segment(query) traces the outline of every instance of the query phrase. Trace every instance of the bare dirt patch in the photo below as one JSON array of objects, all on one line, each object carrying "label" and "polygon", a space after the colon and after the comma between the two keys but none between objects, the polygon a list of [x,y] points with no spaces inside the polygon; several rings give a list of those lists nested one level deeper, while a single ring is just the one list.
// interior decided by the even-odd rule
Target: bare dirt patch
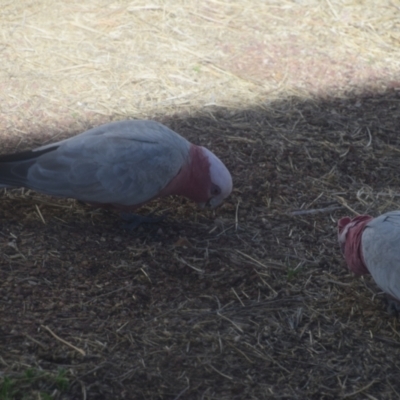
[{"label": "bare dirt patch", "polygon": [[[398,174],[391,173],[399,168],[397,125],[400,118],[397,92],[389,92],[380,96],[342,100],[310,101],[295,99],[264,109],[237,111],[215,110],[212,117],[171,118],[169,125],[194,141],[206,144],[220,154],[235,178],[235,190],[229,201],[214,214],[200,212],[183,199],[167,199],[153,204],[142,211],[170,212],[170,218],[156,226],[144,227],[133,233],[124,231],[117,216],[66,200],[57,200],[31,193],[12,192],[3,195],[1,242],[4,262],[1,270],[2,332],[2,360],[5,373],[18,381],[28,367],[57,376],[61,368],[66,371],[67,389],[61,391],[53,379],[38,377],[30,381],[29,390],[49,392],[57,388],[57,398],[76,398],[86,393],[92,398],[175,398],[181,393],[180,398],[338,398],[360,391],[354,398],[365,398],[366,393],[379,398],[391,398],[398,388],[398,344],[397,320],[388,316],[376,287],[370,279],[356,280],[345,271],[336,241],[335,220],[351,210],[376,214],[398,207]],[[69,346],[53,336],[47,328],[76,348]]]}]

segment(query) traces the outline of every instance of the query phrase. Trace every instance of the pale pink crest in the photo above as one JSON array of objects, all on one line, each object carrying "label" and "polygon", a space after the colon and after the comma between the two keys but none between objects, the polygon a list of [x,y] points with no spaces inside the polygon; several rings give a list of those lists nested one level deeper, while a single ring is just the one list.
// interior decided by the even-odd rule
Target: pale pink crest
[{"label": "pale pink crest", "polygon": [[349,270],[358,275],[369,273],[369,272],[365,264],[362,249],[362,234],[368,222],[374,218],[367,215],[359,216],[352,219],[348,217],[344,217],[338,221],[338,238],[341,249],[347,263]]}]

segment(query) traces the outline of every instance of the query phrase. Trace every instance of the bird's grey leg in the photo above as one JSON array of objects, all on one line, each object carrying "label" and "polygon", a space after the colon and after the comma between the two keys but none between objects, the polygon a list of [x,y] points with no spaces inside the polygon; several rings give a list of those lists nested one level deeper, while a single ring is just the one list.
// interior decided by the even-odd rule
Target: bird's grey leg
[{"label": "bird's grey leg", "polygon": [[166,215],[158,216],[160,217],[144,216],[132,213],[121,212],[120,215],[123,220],[127,222],[124,227],[129,230],[133,230],[135,229],[142,224],[152,224],[160,222],[166,218]]},{"label": "bird's grey leg", "polygon": [[390,316],[396,316],[400,314],[400,302],[396,299],[393,297],[389,295],[386,295],[386,297],[385,302],[387,307],[387,311]]}]

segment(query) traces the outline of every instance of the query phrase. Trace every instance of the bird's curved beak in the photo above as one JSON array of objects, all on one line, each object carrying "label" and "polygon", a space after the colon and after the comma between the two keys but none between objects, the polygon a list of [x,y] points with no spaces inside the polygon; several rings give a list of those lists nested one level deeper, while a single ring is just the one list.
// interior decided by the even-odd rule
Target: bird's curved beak
[{"label": "bird's curved beak", "polygon": [[207,208],[212,209],[214,209],[221,205],[223,201],[223,199],[212,198],[207,201],[208,202],[197,203],[198,207],[201,209]]},{"label": "bird's curved beak", "polygon": [[212,202],[210,199],[209,201],[200,203],[197,203],[197,204],[200,209],[204,209],[207,208],[212,209],[216,208],[216,206],[220,204],[218,203],[217,205]]},{"label": "bird's curved beak", "polygon": [[214,197],[209,200],[206,205],[211,209],[214,209],[218,207],[223,203],[224,199],[219,196],[218,197]]}]

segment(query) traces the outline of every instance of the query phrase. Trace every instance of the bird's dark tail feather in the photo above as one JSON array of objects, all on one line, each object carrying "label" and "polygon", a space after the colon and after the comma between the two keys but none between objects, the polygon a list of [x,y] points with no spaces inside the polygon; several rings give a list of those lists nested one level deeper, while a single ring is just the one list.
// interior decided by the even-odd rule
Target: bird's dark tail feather
[{"label": "bird's dark tail feather", "polygon": [[54,150],[59,146],[50,146],[40,150],[26,151],[18,153],[0,155],[0,188],[5,187],[16,187],[27,186],[27,176],[29,167],[34,164],[37,158],[50,151]]},{"label": "bird's dark tail feather", "polygon": [[48,146],[41,150],[32,150],[9,154],[0,155],[0,163],[11,163],[30,160],[31,159],[35,159],[41,156],[42,155],[55,150],[59,147],[58,145],[52,146]]}]

